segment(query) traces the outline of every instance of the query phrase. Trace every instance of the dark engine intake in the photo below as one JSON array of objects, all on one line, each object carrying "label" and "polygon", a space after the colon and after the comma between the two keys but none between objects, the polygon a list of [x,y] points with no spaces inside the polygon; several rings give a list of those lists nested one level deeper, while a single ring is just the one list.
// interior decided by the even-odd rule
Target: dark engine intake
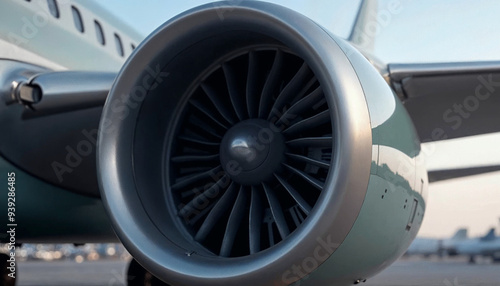
[{"label": "dark engine intake", "polygon": [[155,275],[173,285],[288,285],[300,280],[307,285],[348,285],[372,276],[399,257],[416,235],[424,214],[427,177],[420,161],[420,146],[410,119],[383,79],[364,57],[347,43],[330,34],[311,20],[289,9],[266,3],[248,1],[235,6],[218,3],[195,8],[172,19],[159,28],[140,45],[121,70],[107,99],[100,125],[98,151],[98,172],[101,194],[117,235],[134,257]]}]

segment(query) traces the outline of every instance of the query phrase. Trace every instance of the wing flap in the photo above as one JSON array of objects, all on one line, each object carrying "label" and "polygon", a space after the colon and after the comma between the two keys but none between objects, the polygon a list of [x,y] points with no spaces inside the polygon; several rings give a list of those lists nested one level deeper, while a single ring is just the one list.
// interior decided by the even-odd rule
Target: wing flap
[{"label": "wing flap", "polygon": [[388,64],[388,70],[390,83],[403,102],[414,123],[422,142],[436,141],[496,132],[500,132],[500,62],[471,62],[467,63],[402,64]]},{"label": "wing flap", "polygon": [[500,171],[500,165],[496,166],[488,166],[476,167],[456,169],[437,170],[429,171],[428,174],[428,178],[430,183],[462,177],[476,175],[480,174],[485,173]]}]

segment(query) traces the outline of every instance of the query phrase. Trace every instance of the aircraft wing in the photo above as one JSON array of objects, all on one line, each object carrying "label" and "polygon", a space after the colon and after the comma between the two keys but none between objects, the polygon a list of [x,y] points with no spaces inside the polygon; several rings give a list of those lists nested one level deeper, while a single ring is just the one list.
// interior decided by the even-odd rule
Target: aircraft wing
[{"label": "aircraft wing", "polygon": [[414,123],[422,142],[435,141],[489,133],[500,131],[500,115],[498,111],[500,107],[500,62],[470,62],[468,63],[401,64],[391,64],[387,66],[390,83],[404,104]]},{"label": "aircraft wing", "polygon": [[[412,119],[422,142],[436,141],[496,132],[500,131],[500,116],[499,112],[500,108],[500,62],[466,62],[460,63],[406,64],[387,64],[387,78],[406,108]],[[482,166],[476,167],[429,171],[429,182],[433,182],[490,172],[499,171],[500,166]]]},{"label": "aircraft wing", "polygon": [[462,177],[469,176],[498,171],[500,171],[500,166],[484,166],[482,167],[474,167],[468,168],[450,169],[436,170],[428,171],[428,178],[430,183]]},{"label": "aircraft wing", "polygon": [[[423,143],[491,133],[500,132],[500,61],[466,62],[421,63],[385,63],[374,57],[374,45],[376,38],[376,33],[370,32],[371,24],[377,21],[376,17],[378,6],[377,1],[361,1],[360,8],[351,33],[349,39],[381,73],[403,103],[412,120],[420,139]],[[438,181],[500,170],[500,166],[483,166],[475,167],[429,171],[429,181],[434,182]]]}]

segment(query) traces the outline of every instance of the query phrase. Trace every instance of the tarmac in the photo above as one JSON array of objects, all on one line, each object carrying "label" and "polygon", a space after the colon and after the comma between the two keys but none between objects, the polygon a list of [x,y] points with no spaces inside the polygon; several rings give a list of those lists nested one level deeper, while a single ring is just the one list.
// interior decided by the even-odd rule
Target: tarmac
[{"label": "tarmac", "polygon": [[[426,286],[500,286],[500,264],[493,264],[486,260],[481,260],[476,264],[469,264],[466,258],[452,259],[445,259],[433,258],[426,260],[419,258],[403,258],[375,277],[360,285],[373,286],[407,286],[411,285]],[[106,261],[86,261],[79,263],[72,261],[54,261],[50,262],[40,261],[31,261],[19,262],[17,273],[19,286],[125,286],[125,273],[128,262],[116,260]]]},{"label": "tarmac", "polygon": [[494,264],[485,259],[478,259],[477,264],[469,264],[467,258],[451,258],[440,259],[436,257],[426,260],[411,257],[413,258],[405,258],[401,259],[376,276],[371,278],[365,283],[359,285],[374,286],[457,286],[500,286],[500,264]]}]

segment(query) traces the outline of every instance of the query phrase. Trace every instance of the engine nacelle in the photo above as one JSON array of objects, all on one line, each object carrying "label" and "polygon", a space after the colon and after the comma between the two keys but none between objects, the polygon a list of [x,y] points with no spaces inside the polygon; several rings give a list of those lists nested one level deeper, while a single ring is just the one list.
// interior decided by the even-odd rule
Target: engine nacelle
[{"label": "engine nacelle", "polygon": [[420,144],[411,121],[403,107],[381,76],[359,52],[303,15],[277,5],[246,0],[237,6],[222,4],[201,6],[173,18],[160,27],[139,46],[121,70],[108,97],[101,120],[98,150],[98,171],[102,196],[116,233],[131,254],[149,271],[172,285],[288,285],[298,281],[305,285],[349,285],[363,280],[379,272],[403,254],[417,233],[424,215],[427,175],[421,160]]}]

